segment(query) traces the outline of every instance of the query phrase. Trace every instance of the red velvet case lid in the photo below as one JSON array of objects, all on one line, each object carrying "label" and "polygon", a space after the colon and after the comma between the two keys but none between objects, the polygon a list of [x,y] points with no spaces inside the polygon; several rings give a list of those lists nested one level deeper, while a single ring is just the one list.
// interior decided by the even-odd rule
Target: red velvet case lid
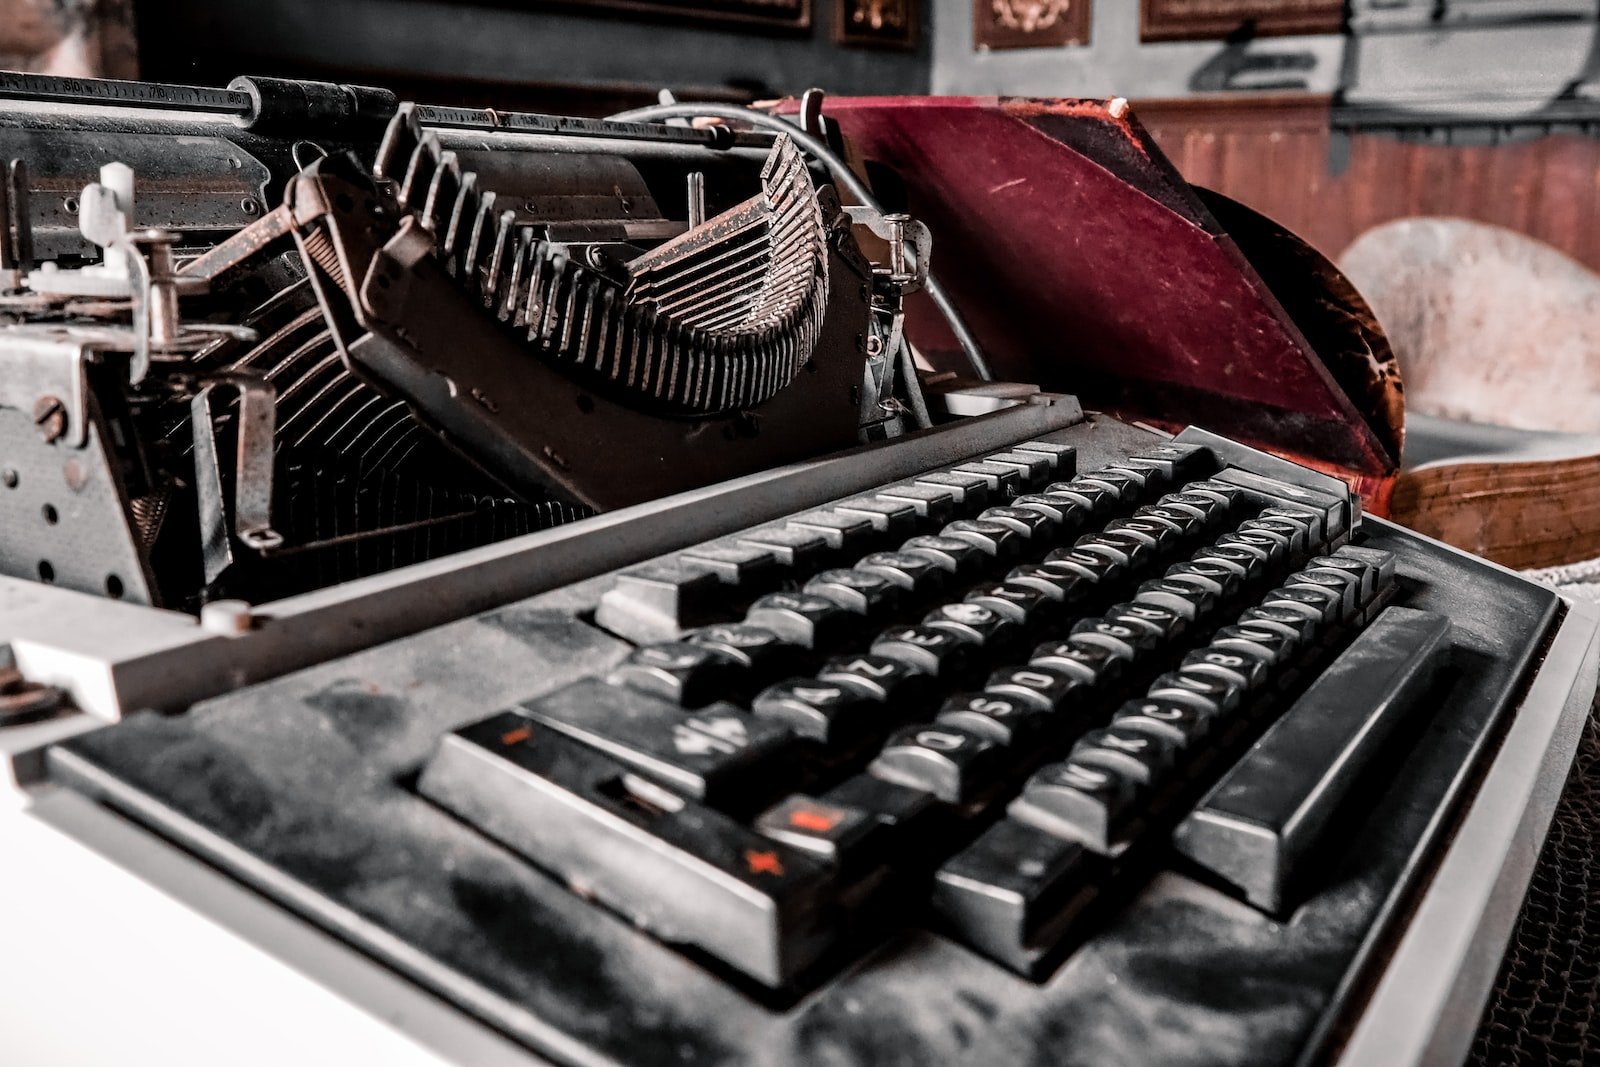
[{"label": "red velvet case lid", "polygon": [[[1398,403],[1374,406],[1371,396],[1349,396],[1237,245],[1120,101],[935,98],[829,98],[825,108],[887,202],[900,197],[893,184],[902,182],[905,207],[933,230],[933,267],[985,348],[997,377],[1079,395],[1088,405],[1170,423],[1192,423],[1361,475],[1382,478],[1396,469],[1399,445]],[[958,348],[930,305],[920,300],[907,321],[911,340],[938,365],[963,368]],[[1386,395],[1399,393],[1396,379],[1382,383]]]}]

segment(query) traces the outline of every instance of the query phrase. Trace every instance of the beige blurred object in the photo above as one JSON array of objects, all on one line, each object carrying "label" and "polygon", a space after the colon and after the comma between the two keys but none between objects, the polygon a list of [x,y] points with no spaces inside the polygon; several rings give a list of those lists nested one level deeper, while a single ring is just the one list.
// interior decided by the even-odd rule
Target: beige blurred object
[{"label": "beige blurred object", "polygon": [[0,68],[59,76],[137,78],[137,55],[133,25],[132,0],[0,0]]},{"label": "beige blurred object", "polygon": [[1461,219],[1416,217],[1379,225],[1360,236],[1340,257],[1339,266],[1372,305],[1402,365],[1409,411],[1530,430],[1600,433],[1600,276],[1545,243],[1508,229]]},{"label": "beige blurred object", "polygon": [[1553,567],[1600,556],[1600,275],[1536,239],[1496,226],[1458,219],[1414,217],[1368,230],[1341,255],[1339,265],[1370,303],[1402,367],[1409,433],[1391,504],[1392,518],[1427,534],[1512,567]]}]

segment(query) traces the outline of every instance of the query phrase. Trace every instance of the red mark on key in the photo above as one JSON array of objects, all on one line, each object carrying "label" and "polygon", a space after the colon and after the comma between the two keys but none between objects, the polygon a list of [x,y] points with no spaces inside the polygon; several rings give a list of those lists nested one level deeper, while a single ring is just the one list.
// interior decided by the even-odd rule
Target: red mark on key
[{"label": "red mark on key", "polygon": [[751,874],[766,874],[776,876],[782,876],[784,871],[781,861],[775,852],[771,851],[745,850],[744,858]]},{"label": "red mark on key", "polygon": [[503,746],[510,747],[521,743],[529,739],[532,734],[531,726],[524,725],[502,734],[500,740]]},{"label": "red mark on key", "polygon": [[820,833],[826,833],[838,825],[840,818],[837,813],[801,808],[790,813],[789,821],[791,825],[799,829]]}]

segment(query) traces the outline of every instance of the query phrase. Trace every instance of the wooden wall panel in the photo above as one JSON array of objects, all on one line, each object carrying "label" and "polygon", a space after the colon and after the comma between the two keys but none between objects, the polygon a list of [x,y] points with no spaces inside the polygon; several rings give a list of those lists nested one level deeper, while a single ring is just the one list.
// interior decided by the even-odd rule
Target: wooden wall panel
[{"label": "wooden wall panel", "polygon": [[1380,223],[1411,215],[1457,216],[1497,224],[1530,234],[1600,271],[1600,139],[1573,134],[1557,134],[1495,145],[1442,145],[1417,143],[1378,133],[1355,134],[1341,147],[1330,131],[1327,97],[1239,95],[1136,102],[1135,112],[1188,181],[1220,191],[1283,223],[1333,258],[1364,231]]}]

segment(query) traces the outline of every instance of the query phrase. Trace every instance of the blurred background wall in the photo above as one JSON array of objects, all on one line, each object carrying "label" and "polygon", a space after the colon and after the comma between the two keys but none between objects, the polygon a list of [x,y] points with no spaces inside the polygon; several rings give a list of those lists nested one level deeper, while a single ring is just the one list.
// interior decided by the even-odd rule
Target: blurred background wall
[{"label": "blurred background wall", "polygon": [[1334,258],[1370,226],[1414,214],[1458,216],[1518,229],[1600,269],[1600,85],[1595,82],[1600,45],[1600,4],[1583,0],[1350,0],[1335,33],[1256,35],[1244,19],[1228,40],[1151,41],[1142,39],[1141,2],[1096,2],[1086,43],[1047,48],[982,50],[974,39],[982,18],[966,0],[936,0],[932,86],[935,93],[1124,95],[1187,179],[1225,193],[1283,222]]},{"label": "blurred background wall", "polygon": [[[138,0],[137,20],[143,76],[161,81],[224,81],[243,72],[366,82],[391,86],[407,96],[443,103],[481,104],[594,114],[651,101],[663,86],[685,97],[746,100],[797,92],[818,84],[840,94],[927,93],[931,68],[927,8],[911,3],[910,47],[876,47],[840,44],[835,40],[836,6],[851,0],[811,0],[810,27],[793,29],[652,10],[488,0]],[[716,3],[700,7],[716,16]]]}]

